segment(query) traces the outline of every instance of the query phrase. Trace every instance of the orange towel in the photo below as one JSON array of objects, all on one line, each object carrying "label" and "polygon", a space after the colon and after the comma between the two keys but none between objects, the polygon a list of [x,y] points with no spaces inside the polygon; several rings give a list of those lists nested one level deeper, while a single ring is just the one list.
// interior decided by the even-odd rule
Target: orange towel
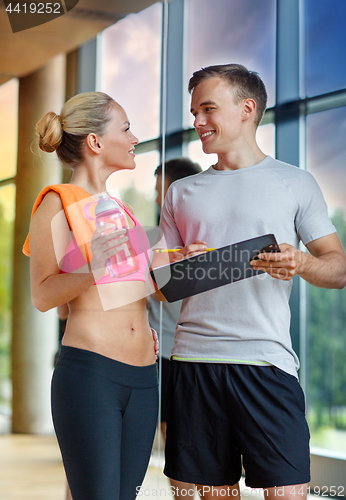
[{"label": "orange towel", "polygon": [[[59,184],[55,185],[50,185],[44,188],[39,194],[34,204],[31,216],[31,218],[48,192],[53,191],[59,194],[61,199],[67,220],[78,246],[81,248],[85,247],[85,254],[88,262],[92,257],[90,246],[90,242],[95,229],[95,222],[86,219],[83,215],[83,207],[88,203],[94,201],[90,194],[78,186],[71,184]],[[30,256],[29,233],[23,246],[23,252],[26,256]]]}]

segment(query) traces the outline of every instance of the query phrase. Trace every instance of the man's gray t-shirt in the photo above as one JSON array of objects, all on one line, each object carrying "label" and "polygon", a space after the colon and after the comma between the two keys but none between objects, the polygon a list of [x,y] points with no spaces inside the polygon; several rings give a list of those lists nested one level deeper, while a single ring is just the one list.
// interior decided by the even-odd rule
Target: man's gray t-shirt
[{"label": "man's gray t-shirt", "polygon": [[[279,244],[288,243],[297,248],[300,240],[305,244],[336,231],[328,216],[326,204],[320,189],[310,173],[267,156],[263,161],[256,165],[236,170],[219,171],[211,167],[206,171],[174,182],[168,190],[159,225],[169,248],[183,247],[197,240],[205,241],[208,247],[218,248],[273,232]],[[290,312],[288,303],[292,282],[275,279],[265,273],[184,299],[175,335],[175,344],[172,350],[173,359],[185,361],[274,365],[296,377],[300,362],[292,348],[290,333]]]}]

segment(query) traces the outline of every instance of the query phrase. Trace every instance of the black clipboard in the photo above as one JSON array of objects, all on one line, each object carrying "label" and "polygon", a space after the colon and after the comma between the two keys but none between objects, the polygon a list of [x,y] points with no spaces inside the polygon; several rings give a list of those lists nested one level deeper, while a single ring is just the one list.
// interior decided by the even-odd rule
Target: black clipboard
[{"label": "black clipboard", "polygon": [[172,302],[192,296],[203,292],[258,275],[265,271],[254,270],[249,262],[261,252],[276,252],[280,251],[275,237],[272,233],[261,236],[257,237],[207,252],[197,256],[181,260],[171,264],[159,267],[150,271],[153,280],[168,302]]}]

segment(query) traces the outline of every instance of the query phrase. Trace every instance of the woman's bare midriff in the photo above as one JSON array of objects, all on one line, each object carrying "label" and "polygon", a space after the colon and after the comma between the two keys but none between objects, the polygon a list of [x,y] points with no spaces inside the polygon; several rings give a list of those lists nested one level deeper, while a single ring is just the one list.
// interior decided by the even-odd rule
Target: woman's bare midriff
[{"label": "woman's bare midriff", "polygon": [[155,363],[154,343],[151,331],[148,323],[145,296],[145,283],[138,281],[129,281],[121,283],[113,283],[90,287],[89,290],[69,303],[70,312],[62,344],[95,352],[121,362],[136,366],[145,366]]}]

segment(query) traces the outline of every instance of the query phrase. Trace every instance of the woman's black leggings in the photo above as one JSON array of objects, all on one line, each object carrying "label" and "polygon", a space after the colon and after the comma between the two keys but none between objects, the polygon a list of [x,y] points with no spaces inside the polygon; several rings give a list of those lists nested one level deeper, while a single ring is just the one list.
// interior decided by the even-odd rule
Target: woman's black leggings
[{"label": "woman's black leggings", "polygon": [[52,408],[53,420],[73,500],[133,500],[144,478],[149,461],[156,427],[158,412],[158,381],[156,364],[138,367],[122,363],[93,352],[62,345],[58,362],[55,368],[52,381]]}]

